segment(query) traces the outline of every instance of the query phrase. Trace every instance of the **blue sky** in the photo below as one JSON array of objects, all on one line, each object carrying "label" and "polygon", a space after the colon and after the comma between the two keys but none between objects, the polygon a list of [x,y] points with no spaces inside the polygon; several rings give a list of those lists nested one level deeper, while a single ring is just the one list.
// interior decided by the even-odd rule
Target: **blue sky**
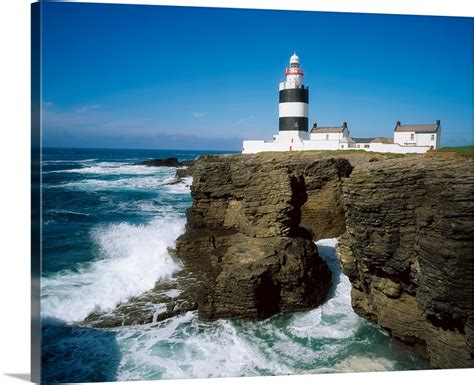
[{"label": "blue sky", "polygon": [[430,123],[442,120],[442,146],[473,145],[473,18],[461,18],[223,9],[124,5],[66,3],[43,3],[42,26],[43,146],[80,147],[241,150],[241,139],[270,139],[278,131],[278,82],[284,79],[284,70],[293,51],[297,51],[310,91],[309,119],[321,126],[348,123],[351,135],[357,137],[392,136],[396,120],[406,123]]}]

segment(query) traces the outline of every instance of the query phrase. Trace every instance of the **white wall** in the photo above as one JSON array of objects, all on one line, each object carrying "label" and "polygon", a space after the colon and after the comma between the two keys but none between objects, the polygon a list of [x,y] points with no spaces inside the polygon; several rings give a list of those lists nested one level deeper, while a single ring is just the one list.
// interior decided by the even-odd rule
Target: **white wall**
[{"label": "white wall", "polygon": [[[404,145],[409,144],[415,145],[416,143],[416,135],[414,131],[412,132],[396,132],[395,130],[394,135],[394,143],[397,143],[404,146]],[[413,139],[410,138],[413,133]]]},{"label": "white wall", "polygon": [[309,135],[308,133],[304,131],[292,130],[282,130],[284,131],[279,131],[279,133],[278,134],[274,136],[274,140],[279,142],[286,141],[291,142],[293,139],[294,143],[296,141],[308,140],[309,139]]},{"label": "white wall", "polygon": [[336,150],[340,149],[339,140],[328,140],[320,141],[322,140],[315,141],[317,140],[307,140],[303,142],[304,144],[304,149],[307,150]]},{"label": "white wall", "polygon": [[[439,134],[427,133],[417,133],[413,132],[394,132],[394,142],[404,146],[404,145],[429,146],[427,147],[433,146],[434,150],[439,147]],[[434,140],[431,140],[432,135],[434,135]],[[413,139],[410,138],[413,134]]]},{"label": "white wall", "polygon": [[[414,134],[417,139],[417,145],[422,146],[433,146],[434,149],[437,148],[437,134],[429,133],[425,133],[421,134]],[[432,136],[434,136],[434,140],[430,140]]]},{"label": "white wall", "polygon": [[[338,139],[334,140],[313,140],[313,135],[324,135],[324,139],[326,134],[310,134],[300,131],[281,131],[279,134],[274,136],[274,140],[268,141],[243,141],[243,153],[245,154],[272,151],[292,151],[315,150],[350,150],[357,149],[371,152],[394,153],[424,153],[430,149],[430,146],[433,146],[431,139],[431,134],[422,134],[426,136],[422,138],[423,143],[428,141],[430,144],[423,146],[405,146],[395,143],[391,144],[379,143],[369,143],[367,148],[364,147],[365,143],[359,143],[360,148],[349,148],[347,142],[342,142]],[[410,138],[409,133],[399,133],[404,144],[407,136]],[[334,133],[332,137],[342,135],[342,133]],[[417,138],[415,133],[415,139],[409,142],[415,144]]]},{"label": "white wall", "polygon": [[311,133],[311,140],[324,141],[328,140],[330,141],[334,140],[338,140],[342,139],[343,135],[342,133]]},{"label": "white wall", "polygon": [[292,130],[281,131],[276,135],[274,136],[274,140],[268,141],[260,141],[256,140],[246,141],[243,142],[243,149],[242,153],[246,154],[249,153],[265,152],[270,151],[300,151],[305,149],[304,146],[303,141],[309,139],[309,135],[307,132]]},{"label": "white wall", "polygon": [[382,152],[401,153],[399,154],[406,153],[424,153],[429,150],[429,146],[401,146],[395,143],[394,144],[374,143],[370,143],[370,148],[363,150],[373,152]]}]

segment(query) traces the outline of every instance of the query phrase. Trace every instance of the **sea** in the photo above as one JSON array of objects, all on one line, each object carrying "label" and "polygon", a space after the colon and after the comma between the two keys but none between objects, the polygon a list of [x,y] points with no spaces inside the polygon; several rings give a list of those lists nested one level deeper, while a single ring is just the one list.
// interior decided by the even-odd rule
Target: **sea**
[{"label": "sea", "polygon": [[103,329],[87,327],[82,321],[94,310],[109,311],[119,304],[152,288],[156,281],[169,279],[183,267],[169,255],[167,249],[174,246],[176,238],[184,232],[186,210],[192,203],[190,192],[191,176],[174,185],[176,169],[171,167],[152,167],[129,165],[146,159],[176,157],[180,160],[190,160],[210,151],[44,148],[42,154],[42,261],[41,294],[42,342],[42,383],[82,382],[252,376],[426,369],[425,364],[394,340],[380,327],[356,315],[351,307],[349,280],[341,271],[335,252],[336,239],[319,240],[315,246],[333,272],[333,286],[327,300],[319,308],[294,314],[276,315],[266,320],[219,320],[211,322],[200,321],[195,311],[152,324]]}]

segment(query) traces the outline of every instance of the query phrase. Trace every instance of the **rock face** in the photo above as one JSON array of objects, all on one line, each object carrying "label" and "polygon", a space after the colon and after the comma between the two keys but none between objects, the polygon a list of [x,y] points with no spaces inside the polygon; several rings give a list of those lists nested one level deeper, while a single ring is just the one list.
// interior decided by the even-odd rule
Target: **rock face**
[{"label": "rock face", "polygon": [[347,230],[340,240],[337,250],[344,272],[352,282],[352,304],[356,312],[378,323],[429,360],[433,367],[443,368],[474,367],[474,337],[474,163],[472,158],[460,157],[449,159],[421,157],[407,158],[377,162],[355,170],[350,179],[346,180],[343,190]]},{"label": "rock face", "polygon": [[344,272],[352,282],[352,305],[357,313],[377,323],[439,368],[474,367],[474,160],[472,156],[430,155],[406,156],[343,152],[335,159],[315,152],[297,153],[264,153],[253,155],[203,156],[193,164],[192,207],[188,210],[186,232],[177,240],[176,255],[183,264],[183,270],[170,281],[158,283],[154,289],[119,306],[109,314],[94,313],[85,321],[88,325],[103,327],[152,322],[191,310],[198,310],[201,319],[232,318],[263,318],[279,312],[292,312],[315,307],[324,300],[331,284],[329,269],[317,254],[313,240],[341,235],[337,251]]},{"label": "rock face", "polygon": [[331,285],[331,274],[324,261],[319,258],[309,230],[301,226],[303,206],[308,202],[308,192],[319,192],[327,186],[332,190],[345,177],[349,175],[352,169],[348,161],[343,159],[316,159],[305,156],[273,156],[266,153],[252,156],[233,155],[200,157],[193,167],[193,183],[192,187],[193,205],[188,211],[186,232],[177,241],[177,255],[183,261],[185,269],[200,277],[202,283],[197,298],[199,316],[204,319],[213,319],[223,317],[263,318],[279,312],[291,312],[315,307],[323,301]]},{"label": "rock face", "polygon": [[133,163],[130,165],[140,165],[150,167],[171,167],[192,166],[194,162],[193,160],[184,161],[180,161],[175,157],[171,157],[173,158],[157,159],[151,159],[143,161]]}]

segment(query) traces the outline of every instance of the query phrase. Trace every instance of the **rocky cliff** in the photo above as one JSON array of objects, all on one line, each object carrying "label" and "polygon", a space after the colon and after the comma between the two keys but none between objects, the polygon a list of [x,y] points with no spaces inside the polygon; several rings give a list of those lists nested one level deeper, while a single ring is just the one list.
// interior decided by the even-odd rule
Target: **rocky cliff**
[{"label": "rocky cliff", "polygon": [[473,367],[474,331],[474,161],[473,157],[437,154],[402,156],[343,151],[333,158],[323,153],[300,153],[266,153],[253,155],[203,156],[193,166],[192,207],[188,210],[186,232],[177,240],[176,255],[184,265],[182,271],[170,281],[158,283],[154,289],[117,307],[114,311],[106,314],[94,313],[86,321],[88,325],[103,327],[152,322],[198,308],[200,318],[238,317],[261,318],[280,312],[291,312],[315,307],[324,300],[331,283],[329,269],[316,253],[313,240],[341,235],[337,250],[343,270],[352,282],[352,304],[357,313],[377,323],[439,368]]},{"label": "rocky cliff", "polygon": [[177,241],[176,250],[186,269],[199,276],[202,283],[197,299],[199,316],[204,319],[212,319],[222,317],[240,317],[263,318],[279,312],[291,312],[315,307],[324,300],[331,285],[331,275],[324,261],[320,259],[314,246],[312,233],[302,225],[302,211],[309,202],[320,220],[332,221],[331,207],[326,211],[317,208],[309,196],[330,196],[334,190],[341,190],[342,179],[350,174],[352,167],[346,159],[317,159],[299,156],[259,154],[254,156],[231,155],[201,157],[194,165],[192,186],[193,206],[188,210],[186,232]]},{"label": "rocky cliff", "polygon": [[430,360],[432,366],[442,368],[473,367],[474,339],[474,199],[474,163],[470,157],[454,157],[450,159],[426,157],[408,157],[373,163],[357,169],[344,184],[343,191],[347,230],[341,238],[337,249],[344,273],[348,275],[352,283],[352,304],[357,313],[376,322]]},{"label": "rocky cliff", "polygon": [[118,306],[111,312],[96,312],[87,317],[85,324],[96,327],[112,327],[124,325],[149,323],[197,309],[202,319],[229,318],[264,318],[279,312],[291,312],[315,307],[324,300],[331,285],[331,273],[318,255],[313,240],[340,235],[345,229],[342,199],[342,180],[350,175],[352,167],[346,159],[323,158],[305,153],[281,153],[252,155],[202,156],[193,165],[192,206],[187,213],[186,231],[177,241],[176,249],[173,253],[183,265],[183,269],[172,279],[165,282],[157,282],[155,288]]}]

